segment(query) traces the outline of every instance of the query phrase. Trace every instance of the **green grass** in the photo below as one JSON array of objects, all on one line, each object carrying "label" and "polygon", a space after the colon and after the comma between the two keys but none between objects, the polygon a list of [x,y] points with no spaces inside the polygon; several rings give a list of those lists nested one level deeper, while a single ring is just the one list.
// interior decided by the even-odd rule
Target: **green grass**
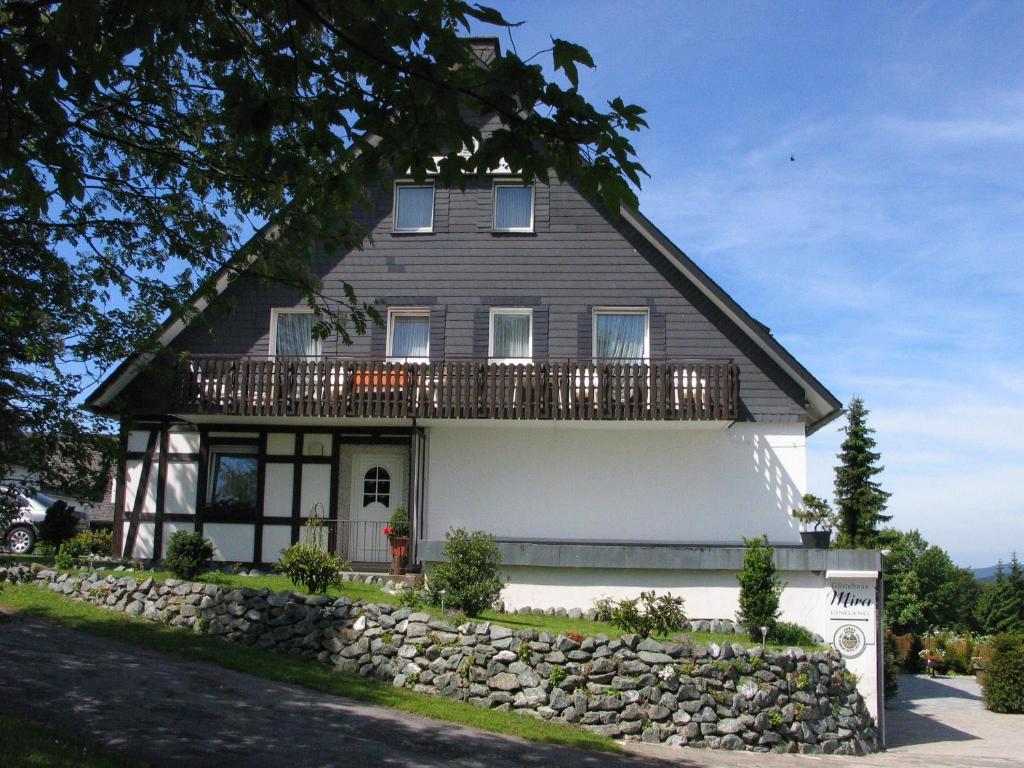
[{"label": "green grass", "polygon": [[[610,638],[620,637],[627,632],[609,623],[568,618],[563,616],[505,614],[492,611],[486,611],[474,620],[483,619],[515,629],[530,629],[555,635],[577,632],[585,636],[605,635]],[[293,591],[297,588],[287,577],[278,575],[242,576],[218,572],[209,572],[196,577],[198,581],[233,587],[267,588],[273,591]],[[339,588],[331,588],[327,594],[335,597],[344,595],[352,599],[395,605],[399,603],[397,597],[382,590],[381,585],[347,581]],[[715,633],[687,633],[662,640],[686,637],[696,644],[739,642],[745,646],[753,644],[746,635]],[[117,576],[131,575],[138,580],[151,576],[158,581],[174,577],[169,572],[155,571],[143,574],[106,571],[99,571]],[[440,610],[429,606],[418,608],[438,617],[442,616]],[[803,647],[808,651],[822,650],[823,646],[812,645]],[[781,649],[789,646],[767,644],[766,648]]]},{"label": "green grass", "polygon": [[98,747],[50,728],[41,726],[19,717],[0,716],[0,766],[24,768],[122,768],[145,765],[136,761],[125,761]]},{"label": "green grass", "polygon": [[[563,616],[505,614],[486,610],[476,620],[483,619],[515,629],[528,629],[555,634],[565,634],[571,631],[587,636],[605,635],[613,639],[627,633],[610,623],[568,618]],[[279,575],[243,576],[214,571],[200,575],[194,580],[230,587],[249,587],[255,589],[267,588],[273,591],[295,591],[296,587],[287,577]],[[346,580],[342,587],[331,588],[328,593],[331,597],[346,596],[352,599],[395,605],[398,601],[397,597],[383,591],[380,585]],[[687,637],[697,644],[733,642],[750,645],[751,641],[744,635],[716,633],[687,633],[675,637]],[[162,571],[147,572],[143,574],[107,571],[100,572],[120,576],[131,575],[137,579],[143,579],[151,575],[156,581],[174,577],[171,573]],[[439,609],[429,606],[418,608],[438,617],[443,616]],[[823,646],[811,645],[804,648],[809,651],[821,650]],[[767,644],[768,648],[781,649],[788,646]]]},{"label": "green grass", "polygon": [[[618,751],[618,745],[612,740],[569,725],[536,720],[531,717],[493,711],[464,703],[417,693],[333,670],[320,665],[259,649],[227,643],[223,640],[104,610],[88,603],[75,601],[34,584],[7,585],[0,594],[0,605],[101,637],[125,642],[159,652],[212,663],[263,678],[301,686],[322,692],[389,707],[419,715],[539,742],[604,751]],[[264,577],[229,577],[242,579],[248,584]],[[17,765],[21,763],[0,760],[0,765]]]}]

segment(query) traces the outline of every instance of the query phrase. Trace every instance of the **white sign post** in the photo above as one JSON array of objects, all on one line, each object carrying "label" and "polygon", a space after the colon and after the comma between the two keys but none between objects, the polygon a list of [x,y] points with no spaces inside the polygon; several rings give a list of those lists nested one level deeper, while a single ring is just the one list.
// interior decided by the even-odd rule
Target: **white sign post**
[{"label": "white sign post", "polygon": [[881,672],[879,634],[878,574],[873,572],[854,571],[827,571],[826,576],[827,604],[829,632],[824,637],[845,659],[847,668],[858,677],[858,687],[881,729],[882,704],[880,692]]}]

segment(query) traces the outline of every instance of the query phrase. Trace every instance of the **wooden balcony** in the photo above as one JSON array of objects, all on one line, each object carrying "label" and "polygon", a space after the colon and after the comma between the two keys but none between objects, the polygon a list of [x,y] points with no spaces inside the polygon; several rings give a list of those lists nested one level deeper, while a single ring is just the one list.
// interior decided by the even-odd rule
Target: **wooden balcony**
[{"label": "wooden balcony", "polygon": [[611,361],[536,361],[529,364],[502,364],[479,360],[451,360],[422,363],[400,363],[381,360],[232,357],[194,357],[177,364],[169,412],[196,415],[328,417],[598,421],[730,421],[739,418],[739,368],[734,362],[656,362],[634,364]]}]

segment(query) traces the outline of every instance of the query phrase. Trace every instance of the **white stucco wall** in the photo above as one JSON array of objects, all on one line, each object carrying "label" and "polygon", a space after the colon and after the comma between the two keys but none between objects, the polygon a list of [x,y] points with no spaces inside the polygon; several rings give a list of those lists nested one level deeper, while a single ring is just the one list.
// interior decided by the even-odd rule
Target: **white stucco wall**
[{"label": "white stucco wall", "polygon": [[774,543],[799,543],[799,528],[789,513],[798,503],[806,488],[805,440],[802,425],[735,424],[727,429],[720,425],[676,424],[614,425],[539,423],[505,424],[464,422],[431,425],[429,436],[426,539],[441,539],[451,525],[485,530],[499,537],[578,540],[740,543],[742,537],[767,533]]}]

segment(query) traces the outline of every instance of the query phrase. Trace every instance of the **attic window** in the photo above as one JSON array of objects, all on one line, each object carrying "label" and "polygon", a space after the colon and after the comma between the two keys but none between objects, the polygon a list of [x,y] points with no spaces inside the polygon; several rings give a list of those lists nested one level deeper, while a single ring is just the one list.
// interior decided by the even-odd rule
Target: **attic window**
[{"label": "attic window", "polygon": [[401,183],[396,185],[395,192],[394,221],[394,232],[433,232],[434,192],[433,184],[419,185]]},{"label": "attic window", "polygon": [[523,186],[518,183],[495,183],[493,201],[493,230],[497,232],[532,232],[534,227],[534,186]]}]

